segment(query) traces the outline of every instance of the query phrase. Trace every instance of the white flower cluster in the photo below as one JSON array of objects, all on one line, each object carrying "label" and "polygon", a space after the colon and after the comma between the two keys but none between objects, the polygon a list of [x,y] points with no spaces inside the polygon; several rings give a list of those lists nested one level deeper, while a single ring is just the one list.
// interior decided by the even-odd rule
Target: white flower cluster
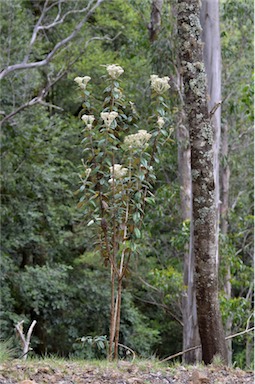
[{"label": "white flower cluster", "polygon": [[87,168],[85,171],[86,178],[88,178],[92,170],[91,168]]},{"label": "white flower cluster", "polygon": [[158,124],[159,129],[160,129],[164,126],[165,122],[163,117],[159,117],[158,115],[157,125]]},{"label": "white flower cluster", "polygon": [[104,123],[108,128],[110,127],[112,123],[118,115],[118,113],[113,111],[111,112],[101,112],[101,117],[104,121]]},{"label": "white flower cluster", "polygon": [[117,79],[124,71],[125,70],[121,67],[117,65],[113,64],[109,65],[108,65],[106,69],[107,69],[108,74],[114,79]]},{"label": "white flower cluster", "polygon": [[[128,170],[129,169],[124,167],[120,164],[114,164],[114,165],[110,167],[110,171],[112,176],[114,175],[114,179],[121,179],[127,174]],[[109,181],[110,184],[113,183],[113,178],[110,178]]]},{"label": "white flower cluster", "polygon": [[129,135],[125,137],[124,142],[124,144],[128,146],[128,148],[146,148],[147,144],[147,143],[151,137],[151,134],[149,133],[145,130],[139,130],[138,133]]},{"label": "white flower cluster", "polygon": [[89,130],[92,128],[92,125],[95,119],[94,115],[88,115],[84,114],[81,118],[84,122]]},{"label": "white flower cluster", "polygon": [[81,89],[85,90],[88,82],[91,80],[91,77],[87,76],[83,77],[76,77],[74,80],[79,86]]},{"label": "white flower cluster", "polygon": [[151,88],[158,94],[162,94],[170,88],[169,82],[170,78],[169,77],[165,77],[161,78],[157,75],[152,75],[150,76],[151,82]]}]

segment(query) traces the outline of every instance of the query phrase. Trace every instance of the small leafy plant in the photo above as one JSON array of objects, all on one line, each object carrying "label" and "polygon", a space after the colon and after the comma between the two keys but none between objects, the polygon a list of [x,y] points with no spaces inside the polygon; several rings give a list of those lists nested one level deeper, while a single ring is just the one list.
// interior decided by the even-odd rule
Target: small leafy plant
[{"label": "small leafy plant", "polygon": [[[76,340],[81,344],[82,350],[87,350],[87,352],[86,357],[91,356],[89,357],[99,356],[103,354],[105,358],[108,345],[108,341],[106,335],[103,336],[94,336],[96,337],[89,336],[85,336],[78,339]],[[79,354],[82,355],[82,354],[83,353]]]},{"label": "small leafy plant", "polygon": [[145,122],[140,130],[137,124],[137,115],[133,102],[127,102],[119,79],[125,70],[118,65],[113,64],[107,66],[106,87],[104,91],[104,99],[100,112],[96,113],[91,104],[88,82],[92,79],[88,76],[75,78],[84,98],[83,107],[80,116],[85,125],[83,130],[84,136],[82,143],[84,147],[84,157],[82,161],[84,169],[80,177],[82,184],[79,190],[82,194],[78,206],[84,209],[84,214],[88,219],[88,227],[93,225],[97,236],[96,247],[100,251],[106,266],[110,265],[111,277],[111,297],[110,330],[108,357],[111,361],[113,355],[117,359],[118,351],[120,324],[120,315],[123,278],[127,275],[130,258],[136,251],[137,240],[141,239],[141,227],[144,217],[146,204],[154,204],[153,185],[156,178],[154,172],[153,164],[159,161],[157,156],[163,143],[169,139],[171,132],[166,130],[166,106],[163,95],[169,88],[169,77],[160,78],[156,75],[151,75],[152,103],[155,109],[155,114],[149,118],[154,127],[149,131],[144,129]]}]

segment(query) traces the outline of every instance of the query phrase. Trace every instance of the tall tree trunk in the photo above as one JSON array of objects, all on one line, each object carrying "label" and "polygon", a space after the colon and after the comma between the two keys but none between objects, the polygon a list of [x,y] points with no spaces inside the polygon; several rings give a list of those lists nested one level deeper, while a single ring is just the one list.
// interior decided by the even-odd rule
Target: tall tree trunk
[{"label": "tall tree trunk", "polygon": [[163,4],[163,0],[154,0],[152,1],[151,14],[151,20],[149,24],[148,23],[149,37],[151,42],[154,42],[157,38],[158,33],[160,29],[161,23],[161,15]]},{"label": "tall tree trunk", "polygon": [[203,45],[201,40],[200,9],[200,0],[178,0],[178,12],[177,17],[179,41],[180,43],[179,54],[184,84],[185,108],[190,135],[191,153],[192,190],[193,194],[192,205],[193,225],[194,231],[193,248],[195,260],[195,282],[199,331],[202,347],[202,359],[206,364],[211,363],[215,354],[219,354],[223,360],[227,362],[227,353],[223,328],[219,306],[216,260],[216,217],[213,146],[213,127],[208,111],[206,78],[203,60]]},{"label": "tall tree trunk", "polygon": [[[224,237],[226,237],[228,232],[228,219],[229,197],[229,189],[230,169],[228,163],[228,127],[225,123],[222,128],[222,140],[221,153],[222,157],[221,178],[221,232]],[[231,281],[231,272],[229,262],[226,266],[226,274],[224,277],[224,290],[226,298],[229,300],[231,299],[231,292],[232,288]],[[231,365],[232,361],[232,339],[228,339],[227,342],[228,360],[228,364]],[[232,318],[230,315],[227,319],[225,328],[226,336],[230,335],[232,330]]]},{"label": "tall tree trunk", "polygon": [[[183,350],[189,349],[189,348],[200,344],[200,339],[198,329],[198,327],[194,279],[194,263],[193,242],[192,219],[191,215],[192,193],[190,154],[189,133],[187,128],[185,125],[185,114],[182,110],[181,114],[181,118],[177,128],[178,144],[178,162],[180,185],[180,191],[182,215],[182,220],[190,220],[190,240],[185,249],[184,256],[184,285],[186,288],[186,293],[183,298],[182,303],[183,331]],[[200,348],[183,355],[183,362],[191,364],[200,360]]]},{"label": "tall tree trunk", "polygon": [[208,108],[209,112],[215,110],[212,115],[212,118],[214,130],[214,142],[213,146],[214,160],[214,170],[215,192],[216,216],[216,261],[218,266],[218,258],[219,222],[219,209],[220,193],[219,170],[219,154],[220,148],[221,126],[221,60],[220,28],[219,15],[219,0],[203,0],[201,9],[200,18],[202,29],[201,37],[204,44],[204,60],[207,77],[208,91]]}]

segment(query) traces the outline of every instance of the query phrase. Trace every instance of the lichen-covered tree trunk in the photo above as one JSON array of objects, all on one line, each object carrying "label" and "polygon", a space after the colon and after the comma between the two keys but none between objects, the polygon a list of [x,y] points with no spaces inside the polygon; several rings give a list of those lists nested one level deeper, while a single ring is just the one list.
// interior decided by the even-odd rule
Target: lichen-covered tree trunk
[{"label": "lichen-covered tree trunk", "polygon": [[219,226],[220,191],[219,172],[219,157],[221,133],[221,54],[220,33],[219,10],[219,0],[203,0],[201,9],[200,18],[202,29],[202,33],[201,37],[204,44],[203,48],[205,68],[207,77],[208,91],[208,110],[213,111],[212,118],[214,129],[214,141],[213,145],[214,159],[214,170],[215,192],[216,216],[216,261],[218,266],[218,259],[219,261],[218,250]]},{"label": "lichen-covered tree trunk", "polygon": [[218,287],[216,261],[216,216],[215,195],[213,145],[213,129],[208,110],[206,77],[203,59],[203,47],[201,39],[200,10],[201,0],[178,0],[178,10],[177,19],[179,43],[179,54],[184,86],[184,102],[190,136],[191,154],[192,189],[193,195],[192,204],[193,226],[193,248],[195,260],[195,282],[199,331],[202,347],[202,359],[206,364],[211,363],[214,355],[219,354],[223,360],[227,362],[227,354],[225,340],[218,299]]},{"label": "lichen-covered tree trunk", "polygon": [[[194,279],[194,264],[193,241],[193,232],[191,229],[189,242],[186,245],[184,253],[184,284],[186,288],[186,291],[182,301],[183,333],[183,350],[185,350],[200,344],[200,339],[198,329],[198,327]],[[187,128],[185,125],[185,114],[182,110],[182,115],[177,128],[178,148],[178,164],[180,184],[180,191],[182,215],[182,220],[189,220],[192,228],[192,217],[191,213],[192,197],[191,165],[190,162],[190,152],[189,133]],[[198,348],[183,355],[183,362],[191,364],[201,360],[201,350]]]}]

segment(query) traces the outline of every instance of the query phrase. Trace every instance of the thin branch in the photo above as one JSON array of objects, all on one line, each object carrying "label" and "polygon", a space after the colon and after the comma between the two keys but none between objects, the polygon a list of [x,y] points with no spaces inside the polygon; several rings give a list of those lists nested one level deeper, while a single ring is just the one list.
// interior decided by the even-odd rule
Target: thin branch
[{"label": "thin branch", "polygon": [[154,290],[159,293],[161,293],[161,291],[157,288],[153,286],[147,282],[142,278],[139,276],[138,275],[139,280],[143,283],[148,287]]},{"label": "thin branch", "polygon": [[44,66],[48,64],[58,50],[66,45],[76,36],[83,26],[88,19],[95,10],[104,0],[97,0],[97,3],[90,9],[86,15],[78,24],[74,29],[72,33],[64,39],[58,42],[51,51],[46,57],[46,58],[40,61],[34,62],[29,63],[25,62],[20,63],[9,66],[3,70],[0,74],[0,80],[2,79],[10,73],[15,71],[18,70],[36,68]]},{"label": "thin branch", "polygon": [[131,348],[119,343],[118,344],[119,346],[124,348],[131,352],[133,354],[133,358],[131,362],[132,364],[134,362],[136,355],[135,353]]},{"label": "thin branch", "polygon": [[201,348],[201,345],[193,347],[192,347],[185,350],[177,353],[166,358],[158,362],[162,363],[165,362],[174,358],[182,355],[186,353],[196,349]]},{"label": "thin branch", "polygon": [[[134,361],[136,356],[135,352],[131,349],[131,348],[124,345],[120,343],[118,343],[118,346],[122,347],[126,349],[132,353],[133,354],[133,358],[131,362],[130,361],[131,365]],[[111,354],[112,357],[113,353],[113,351]]]},{"label": "thin branch", "polygon": [[140,301],[151,305],[156,305],[154,306],[160,307],[166,310],[167,313],[177,322],[183,327],[183,322],[175,315],[170,311],[167,305],[160,303],[154,302],[156,301],[151,301],[142,299],[137,296],[134,296],[136,299]]},{"label": "thin branch", "polygon": [[218,109],[222,104],[222,101],[220,101],[214,105],[212,109],[209,113],[210,119],[212,118],[212,117]]},{"label": "thin branch", "polygon": [[[255,127],[251,126],[247,128],[247,130],[239,134],[236,139],[232,141],[232,142],[229,146],[229,150],[233,152],[237,150],[244,149],[244,145],[241,141],[246,135],[250,135],[252,136],[254,129],[254,128]],[[248,140],[247,146],[251,145],[252,144],[253,144],[251,139],[251,141]]]},{"label": "thin branch", "polygon": [[15,324],[15,327],[20,337],[23,344],[24,346],[25,344],[25,337],[23,331],[23,326],[24,320],[20,321],[16,326]]},{"label": "thin branch", "polygon": [[230,209],[233,210],[234,210],[237,204],[240,197],[244,192],[245,191],[239,191],[237,196],[232,204]]},{"label": "thin branch", "polygon": [[45,101],[40,101],[39,103],[44,106],[46,107],[55,109],[60,111],[64,111],[64,109],[58,106],[51,103],[43,102]]},{"label": "thin branch", "polygon": [[225,339],[226,340],[231,339],[235,337],[239,336],[252,331],[255,329],[255,327],[251,327],[253,328],[245,329],[245,330],[232,335],[227,336]]},{"label": "thin branch", "polygon": [[31,337],[33,330],[33,329],[37,322],[36,320],[33,320],[32,324],[31,324],[27,333],[27,337],[26,337],[28,344],[30,341]]},{"label": "thin branch", "polygon": [[57,25],[62,24],[66,17],[70,15],[70,14],[83,13],[87,11],[90,7],[94,0],[91,0],[87,7],[79,10],[71,10],[65,13],[59,21],[59,19],[61,11],[60,11],[55,19],[51,24],[43,26],[39,26],[39,30],[47,30],[52,28],[56,26]]},{"label": "thin branch", "polygon": [[27,352],[23,353],[22,354],[19,358],[20,359],[24,358],[25,356],[33,350],[33,348],[29,348],[29,350]]},{"label": "thin branch", "polygon": [[[120,31],[115,37],[111,38],[109,36],[97,37],[93,37],[88,40],[85,44],[85,46],[83,50],[79,52],[79,54],[74,60],[69,63],[66,69],[59,73],[55,79],[48,83],[46,87],[40,92],[40,94],[29,101],[21,105],[20,107],[13,111],[8,115],[6,115],[0,123],[0,125],[2,125],[8,120],[12,118],[17,114],[23,110],[29,107],[39,103],[43,105],[47,105],[46,104],[43,100],[47,95],[52,86],[56,84],[63,76],[67,74],[70,68],[79,60],[81,56],[86,50],[88,46],[92,41],[97,40],[105,40],[114,41],[121,33]],[[52,105],[48,105],[56,109],[58,109],[62,110],[60,107]],[[4,116],[4,111],[1,111],[0,114]]]},{"label": "thin branch", "polygon": [[32,47],[36,40],[37,35],[39,26],[48,10],[50,9],[48,8],[47,10],[47,5],[49,0],[46,0],[44,4],[44,6],[41,14],[34,28],[31,39],[29,44],[28,51],[25,57],[24,58],[23,62],[26,63],[28,60],[29,56],[31,52]]},{"label": "thin branch", "polygon": [[14,111],[9,114],[10,115],[5,116],[3,120],[1,121],[0,125],[4,125],[2,124],[6,122],[6,121],[10,119],[23,110],[29,107],[41,102],[42,100],[42,95],[38,96],[37,96],[29,101],[29,102],[23,104],[18,108]]}]

